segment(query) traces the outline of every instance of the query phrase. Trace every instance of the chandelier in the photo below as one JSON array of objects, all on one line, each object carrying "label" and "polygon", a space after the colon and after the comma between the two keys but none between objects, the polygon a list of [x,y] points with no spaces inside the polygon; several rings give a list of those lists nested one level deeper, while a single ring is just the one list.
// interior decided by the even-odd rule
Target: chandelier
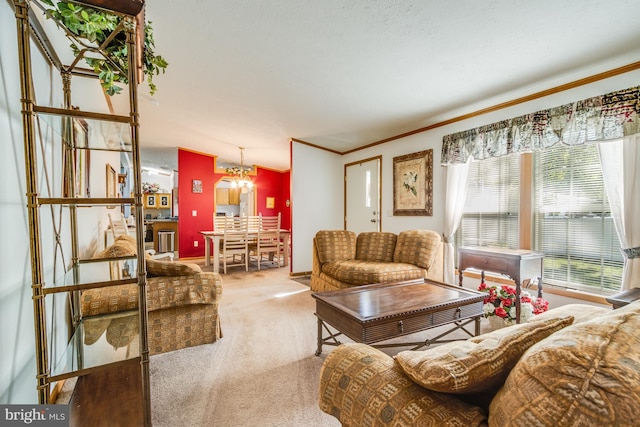
[{"label": "chandelier", "polygon": [[243,187],[252,188],[253,184],[248,175],[250,168],[244,168],[244,155],[243,153],[244,147],[239,147],[240,151],[240,160],[241,158],[240,166],[235,166],[226,168],[226,172],[230,175],[231,185],[232,188]]}]

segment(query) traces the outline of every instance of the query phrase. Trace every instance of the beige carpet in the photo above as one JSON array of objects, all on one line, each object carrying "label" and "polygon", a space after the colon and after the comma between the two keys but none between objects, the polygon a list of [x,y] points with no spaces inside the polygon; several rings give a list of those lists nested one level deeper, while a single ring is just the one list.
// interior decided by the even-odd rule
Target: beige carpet
[{"label": "beige carpet", "polygon": [[[150,363],[153,425],[157,427],[181,426],[262,427],[339,426],[338,421],[318,409],[317,396],[320,369],[326,355],[335,348],[324,346],[321,357],[315,357],[317,324],[314,314],[315,301],[311,296],[310,288],[289,278],[287,268],[271,268],[260,272],[254,271],[223,275],[223,296],[220,310],[223,338],[215,343],[153,356]],[[434,331],[420,334],[421,338],[435,335]],[[401,349],[385,351],[393,354]]]}]

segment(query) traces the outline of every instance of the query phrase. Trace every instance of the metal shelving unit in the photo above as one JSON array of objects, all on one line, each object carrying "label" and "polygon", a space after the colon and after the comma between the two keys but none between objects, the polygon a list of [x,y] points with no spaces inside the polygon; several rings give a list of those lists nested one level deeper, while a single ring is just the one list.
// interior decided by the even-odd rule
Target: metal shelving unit
[{"label": "metal shelving unit", "polygon": [[[47,41],[48,37],[33,14],[44,7],[35,0],[13,0],[17,24],[23,133],[24,142],[28,216],[31,245],[31,265],[38,399],[41,404],[50,403],[51,384],[64,379],[87,374],[135,359],[139,360],[142,380],[140,385],[144,403],[144,425],[151,425],[150,407],[149,356],[147,328],[146,275],[144,256],[144,234],[141,180],[137,91],[138,77],[137,55],[141,29],[137,17],[144,7],[144,0],[97,1],[73,1],[120,16],[120,23],[114,32],[125,33],[127,46],[129,112],[127,116],[86,111],[73,107],[71,100],[71,77],[98,78],[93,70],[79,67],[84,56],[103,54],[100,47],[81,50],[69,67],[58,62],[57,55]],[[99,259],[81,259],[78,244],[78,222],[91,217],[91,209],[97,209],[95,217],[108,208],[130,206],[136,221],[137,257],[127,257]],[[96,151],[127,153],[132,157],[133,171],[132,197],[124,198],[111,195],[92,197],[93,189],[83,186],[78,161]],[[134,283],[138,285],[138,309],[128,312],[82,318],[79,307],[80,292],[87,289]],[[31,39],[39,43],[48,58],[61,74],[65,108],[36,105],[31,54]],[[55,363],[50,363],[45,298],[65,292],[69,297],[73,330],[66,348]],[[133,332],[137,328],[138,342],[129,340],[120,347],[99,344],[88,338],[88,333],[97,323],[115,320]],[[42,249],[44,208],[51,209],[51,221],[65,221],[65,225],[52,225],[56,247],[54,251],[63,260],[67,259],[60,273],[45,266]],[[87,132],[84,138],[78,138],[77,127],[78,122],[87,129],[98,129],[100,123],[108,123],[111,131],[116,130],[117,139],[93,138],[98,132]],[[45,150],[56,152],[62,166],[56,170],[64,176],[59,188],[52,188],[49,181],[52,166],[44,161],[51,157]],[[62,25],[58,24],[59,31],[65,31]],[[47,129],[43,138],[42,125]],[[67,37],[74,38],[73,34],[67,32]],[[60,210],[56,217],[54,209]]]}]

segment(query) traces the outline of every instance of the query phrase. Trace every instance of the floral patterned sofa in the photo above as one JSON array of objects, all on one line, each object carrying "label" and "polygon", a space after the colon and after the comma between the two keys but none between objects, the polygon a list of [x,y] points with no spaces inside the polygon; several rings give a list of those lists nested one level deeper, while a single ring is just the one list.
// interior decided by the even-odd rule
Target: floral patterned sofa
[{"label": "floral patterned sofa", "polygon": [[[197,264],[153,260],[147,257],[146,261],[147,275],[147,301],[149,346],[150,354],[156,354],[217,341],[222,336],[218,308],[222,293],[222,283],[219,273],[203,272]],[[138,332],[138,322],[115,314],[136,309],[138,305],[138,284],[126,284],[82,291],[80,302],[82,317],[90,320],[85,322],[85,342],[90,343],[96,340],[106,331],[107,340],[113,345],[121,346],[134,338]],[[93,258],[108,258],[122,256],[136,256],[136,240],[129,236],[119,236],[111,245]],[[102,316],[109,313],[113,316]]]},{"label": "floral patterned sofa", "polygon": [[311,286],[312,291],[327,291],[369,284],[407,281],[427,278],[438,281],[443,281],[443,245],[441,236],[437,232],[429,230],[415,230],[403,231],[397,235],[389,232],[365,232],[358,235],[349,230],[323,230],[317,232],[313,240]]},{"label": "floral patterned sofa", "polygon": [[553,309],[534,317],[528,322],[504,328],[463,341],[452,342],[424,351],[403,351],[392,357],[365,344],[343,344],[330,353],[322,366],[319,394],[320,408],[335,417],[345,426],[528,426],[551,427],[574,426],[637,426],[640,416],[640,300],[616,310],[582,304],[573,304]]}]

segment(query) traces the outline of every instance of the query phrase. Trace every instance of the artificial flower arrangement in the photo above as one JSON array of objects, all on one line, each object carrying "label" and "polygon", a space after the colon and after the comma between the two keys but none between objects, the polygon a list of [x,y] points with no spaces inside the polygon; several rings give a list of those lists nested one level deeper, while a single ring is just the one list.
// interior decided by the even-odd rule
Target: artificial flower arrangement
[{"label": "artificial flower arrangement", "polygon": [[[478,288],[479,291],[485,292],[489,295],[484,299],[483,312],[485,317],[489,318],[493,317],[502,319],[506,326],[511,325],[516,323],[517,316],[516,311],[516,291],[515,287],[507,285],[496,286],[498,285],[487,286],[483,281]],[[525,291],[521,291],[520,300],[520,319],[522,323],[534,315],[542,313],[548,310],[548,301],[540,297],[533,299],[529,293]]]},{"label": "artificial flower arrangement", "polygon": [[160,190],[160,188],[159,184],[155,183],[143,183],[142,186],[143,191],[145,194],[156,193]]}]

